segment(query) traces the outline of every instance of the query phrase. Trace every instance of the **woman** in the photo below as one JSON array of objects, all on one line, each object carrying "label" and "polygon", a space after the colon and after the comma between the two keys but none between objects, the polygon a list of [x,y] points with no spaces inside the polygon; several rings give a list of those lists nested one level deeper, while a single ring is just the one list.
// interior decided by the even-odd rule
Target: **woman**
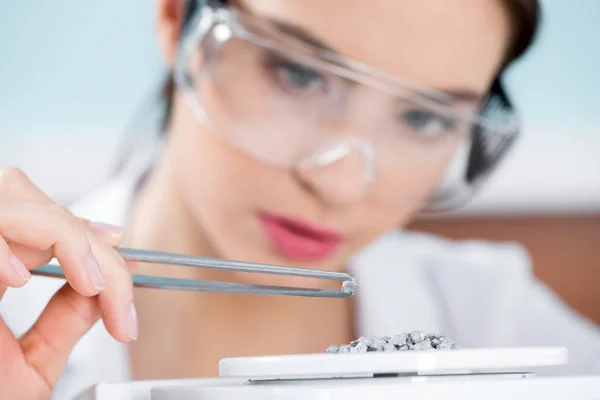
[{"label": "woman", "polygon": [[[0,398],[55,398],[61,398],[102,379],[194,377],[216,375],[217,359],[228,356],[321,352],[330,344],[346,343],[361,334],[390,334],[409,329],[444,331],[464,346],[569,344],[575,371],[591,371],[595,360],[585,358],[599,348],[599,333],[533,280],[525,253],[515,245],[451,244],[435,239],[396,232],[421,210],[444,209],[465,201],[504,154],[519,130],[498,79],[504,70],[528,48],[536,29],[538,14],[536,0],[502,0],[447,2],[415,0],[389,1],[247,0],[231,3],[161,0],[158,6],[158,37],[177,84],[170,88],[164,145],[156,158],[150,151],[141,168],[130,170],[70,211],[56,205],[16,170],[5,170],[0,179],[0,281],[10,288],[3,301],[4,324],[0,325]],[[136,291],[134,304],[129,269],[112,248],[124,242],[131,247],[332,270],[351,269],[362,287],[356,301]],[[223,279],[281,285],[304,284],[288,278],[231,276],[215,272],[129,265],[144,272],[200,279]],[[62,263],[69,285],[30,275],[29,271],[55,257]],[[103,320],[79,341],[101,316]],[[106,223],[127,227],[125,232]]]}]

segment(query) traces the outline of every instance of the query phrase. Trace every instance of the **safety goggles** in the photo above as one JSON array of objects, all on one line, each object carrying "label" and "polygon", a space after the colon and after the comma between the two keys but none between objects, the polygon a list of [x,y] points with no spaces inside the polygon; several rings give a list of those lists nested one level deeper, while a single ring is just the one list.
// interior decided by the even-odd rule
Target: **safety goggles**
[{"label": "safety goggles", "polygon": [[[427,211],[453,208],[469,200],[518,135],[519,123],[498,81],[483,104],[460,101],[450,95],[395,78],[298,38],[276,23],[264,20],[232,8],[203,5],[189,10],[175,73],[176,82],[195,114],[206,124],[237,148],[261,161],[305,174],[330,174],[333,185],[341,185],[340,192],[364,196],[387,205],[398,206],[420,202]],[[450,165],[440,179],[440,165]]]}]

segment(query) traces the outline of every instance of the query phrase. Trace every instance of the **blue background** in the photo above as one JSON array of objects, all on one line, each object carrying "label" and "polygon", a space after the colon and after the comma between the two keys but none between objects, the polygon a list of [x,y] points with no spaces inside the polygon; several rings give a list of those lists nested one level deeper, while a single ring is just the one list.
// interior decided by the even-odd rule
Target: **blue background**
[{"label": "blue background", "polygon": [[[0,0],[0,163],[17,163],[32,174],[43,187],[60,197],[70,198],[100,182],[108,169],[116,146],[136,110],[159,84],[163,69],[155,38],[155,2],[146,0],[108,0],[98,1],[54,0]],[[585,169],[600,177],[600,168],[594,160],[600,151],[600,0],[544,0],[545,21],[538,42],[526,58],[510,70],[506,82],[512,96],[525,118],[527,139],[521,145],[528,155],[515,155],[491,187],[483,208],[492,207],[493,197],[503,204],[534,204],[532,197],[522,192],[533,184],[541,207],[544,199],[573,182],[573,195],[553,201],[558,204],[565,201],[584,207],[587,197],[600,195],[599,179],[574,177]],[[551,162],[564,164],[564,170],[551,172],[559,175],[559,186],[556,179],[546,179]],[[563,152],[568,155],[535,159],[537,152]],[[526,157],[533,172],[523,175]],[[78,167],[85,159],[87,168]],[[522,191],[512,190],[521,184]]]}]

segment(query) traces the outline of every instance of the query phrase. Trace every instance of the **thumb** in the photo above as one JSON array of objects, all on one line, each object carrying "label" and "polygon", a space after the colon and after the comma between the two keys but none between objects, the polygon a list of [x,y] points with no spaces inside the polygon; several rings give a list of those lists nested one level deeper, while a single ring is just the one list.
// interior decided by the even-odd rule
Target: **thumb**
[{"label": "thumb", "polygon": [[66,283],[53,297],[40,317],[31,329],[21,337],[20,342],[24,359],[47,385],[50,391],[54,388],[66,365],[70,353],[77,342],[100,318],[100,308],[96,297],[85,297],[78,294]]}]

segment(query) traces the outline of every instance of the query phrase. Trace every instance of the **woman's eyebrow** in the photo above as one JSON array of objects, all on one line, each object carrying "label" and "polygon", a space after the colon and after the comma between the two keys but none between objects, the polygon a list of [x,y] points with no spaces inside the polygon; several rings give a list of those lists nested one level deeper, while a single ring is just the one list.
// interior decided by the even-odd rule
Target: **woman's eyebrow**
[{"label": "woman's eyebrow", "polygon": [[435,87],[418,86],[416,87],[412,86],[410,90],[415,93],[419,93],[420,91],[419,87],[424,90],[423,95],[435,101],[439,101],[447,103],[455,103],[476,104],[481,102],[485,96],[485,95],[476,90],[468,88],[456,88],[452,89]]},{"label": "woman's eyebrow", "polygon": [[[298,39],[307,44],[334,54],[340,54],[321,39],[305,29],[299,26],[278,20],[270,19],[270,23],[280,31],[288,35],[293,36]],[[484,95],[476,90],[468,88],[454,88],[452,89],[438,89],[438,91],[451,97],[452,101],[460,102],[475,103],[481,101]]]},{"label": "woman's eyebrow", "polygon": [[324,50],[336,54],[340,54],[336,51],[333,48],[327,44],[322,40],[310,32],[303,28],[299,26],[278,20],[270,19],[269,21],[281,32],[294,37],[304,42],[321,50]]},{"label": "woman's eyebrow", "polygon": [[474,103],[479,102],[483,99],[484,95],[476,90],[468,88],[458,88],[454,89],[436,89],[440,92],[451,97],[450,101],[463,102]]}]

